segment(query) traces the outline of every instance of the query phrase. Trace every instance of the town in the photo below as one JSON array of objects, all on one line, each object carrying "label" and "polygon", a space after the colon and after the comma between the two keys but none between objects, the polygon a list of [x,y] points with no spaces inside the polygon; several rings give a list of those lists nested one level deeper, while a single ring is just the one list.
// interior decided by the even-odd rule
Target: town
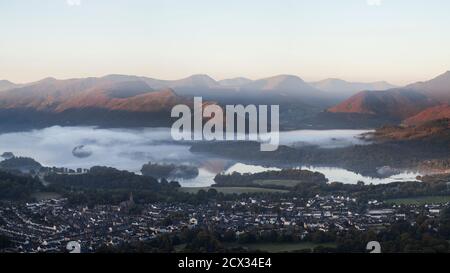
[{"label": "town", "polygon": [[156,203],[143,205],[140,213],[133,213],[134,201],[131,193],[129,199],[118,205],[98,205],[91,208],[84,206],[71,206],[66,198],[45,200],[34,203],[5,203],[0,208],[0,234],[10,239],[14,245],[1,251],[6,252],[22,252],[26,253],[49,252],[67,252],[66,246],[70,242],[79,242],[82,252],[95,252],[103,246],[119,246],[124,243],[149,241],[165,234],[176,234],[185,229],[196,229],[201,228],[220,231],[221,235],[230,231],[238,237],[251,232],[261,233],[266,231],[289,232],[295,235],[300,242],[311,232],[328,232],[331,227],[342,231],[351,230],[365,231],[370,230],[381,230],[401,220],[407,221],[411,225],[415,225],[415,219],[419,214],[431,219],[437,218],[443,209],[447,208],[450,204],[432,205],[397,205],[371,200],[362,208],[356,199],[344,196],[317,196],[313,198],[282,198],[276,201],[269,201],[259,197],[244,197],[231,201],[212,201],[206,204],[195,206],[182,203]]}]

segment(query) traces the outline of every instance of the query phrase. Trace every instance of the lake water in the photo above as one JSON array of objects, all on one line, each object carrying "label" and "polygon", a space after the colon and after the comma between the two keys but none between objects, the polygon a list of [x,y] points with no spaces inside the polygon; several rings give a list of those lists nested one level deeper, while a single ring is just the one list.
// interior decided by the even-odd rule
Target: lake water
[{"label": "lake water", "polygon": [[[240,162],[191,153],[189,143],[177,143],[172,141],[169,128],[117,129],[101,129],[93,127],[62,127],[56,126],[38,130],[23,132],[0,134],[0,154],[4,152],[12,152],[17,156],[31,157],[46,166],[54,166],[72,168],[87,168],[97,165],[108,166],[139,173],[142,165],[149,162],[183,164],[193,165],[199,167],[199,176],[194,179],[179,181],[184,186],[208,186],[214,183],[213,179],[216,174],[226,172],[254,173],[277,168],[266,167],[244,164]],[[285,145],[297,146],[302,145],[317,145],[325,148],[342,147],[357,144],[362,145],[366,143],[357,136],[368,131],[354,130],[328,130],[324,131],[306,130],[280,132],[280,144]],[[366,177],[343,169],[305,166],[292,166],[324,173],[330,181],[338,181],[346,183],[356,183],[360,181],[377,184],[399,181],[414,181],[418,173],[404,173],[383,179],[377,179]],[[72,153],[73,149],[81,144],[93,154],[86,158],[75,157]]]}]

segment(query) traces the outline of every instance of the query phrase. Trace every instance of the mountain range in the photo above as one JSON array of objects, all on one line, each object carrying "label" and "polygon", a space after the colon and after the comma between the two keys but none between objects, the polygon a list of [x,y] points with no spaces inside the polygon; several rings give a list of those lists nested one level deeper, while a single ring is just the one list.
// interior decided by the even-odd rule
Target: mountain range
[{"label": "mountain range", "polygon": [[[230,104],[280,104],[280,121],[284,129],[314,127],[325,119],[332,122],[328,127],[336,126],[350,117],[347,123],[356,127],[370,119],[376,123],[367,122],[366,126],[386,122],[401,122],[408,119],[416,121],[421,117],[436,118],[443,116],[435,113],[450,102],[448,87],[450,83],[450,71],[432,80],[413,84],[398,88],[384,81],[370,83],[350,82],[337,79],[327,79],[322,81],[309,83],[297,76],[289,75],[280,75],[256,80],[252,80],[242,77],[217,81],[207,75],[200,74],[177,80],[162,80],[153,78],[127,75],[109,75],[97,78],[93,77],[76,79],[60,80],[53,78],[48,78],[35,82],[23,84],[15,84],[5,80],[0,82],[0,127],[23,124],[46,126],[55,124],[66,125],[141,126],[165,126],[170,124],[170,109],[177,104],[186,104],[192,106],[192,96],[202,96],[205,103]],[[429,108],[428,112],[418,115]]]},{"label": "mountain range", "polygon": [[328,96],[333,96],[339,98],[347,98],[361,91],[370,90],[375,90],[382,91],[398,87],[385,81],[373,82],[369,83],[357,82],[350,82],[340,79],[330,78],[321,81],[315,82],[310,82],[309,84],[314,87],[318,89],[327,92]]},{"label": "mountain range", "polygon": [[193,96],[202,96],[205,102],[212,102],[220,104],[278,104],[282,106],[280,111],[281,123],[287,127],[302,119],[314,116],[325,108],[333,105],[340,100],[335,97],[330,96],[328,91],[320,90],[312,86],[299,77],[291,75],[281,75],[255,80],[244,78],[228,79],[217,81],[206,75],[200,74],[177,80],[162,80],[153,78],[128,75],[119,75],[115,74],[97,78],[93,77],[63,80],[48,78],[35,82],[22,84],[17,84],[7,81],[0,81],[0,126],[7,127],[13,124],[45,125],[60,124],[66,125],[89,124],[114,124],[118,118],[117,125],[138,124],[146,119],[150,121],[140,124],[147,126],[153,125],[154,119],[158,120],[157,125],[167,124],[160,119],[167,118],[172,107],[177,104],[191,104]]},{"label": "mountain range", "polygon": [[299,77],[292,75],[279,75],[256,80],[251,80],[243,77],[228,79],[217,81],[207,75],[201,74],[197,74],[189,77],[177,80],[161,80],[152,78],[127,75],[110,75],[99,78],[92,78],[61,80],[57,80],[53,78],[47,78],[40,81],[24,84],[15,84],[6,80],[0,81],[0,90],[5,91],[9,89],[23,88],[58,89],[63,93],[67,89],[74,91],[80,91],[87,87],[97,86],[100,84],[111,84],[121,82],[134,82],[141,81],[148,85],[153,90],[170,88],[175,90],[179,95],[196,96],[205,93],[206,96],[213,96],[220,94],[223,96],[235,96],[237,92],[243,95],[258,91],[257,95],[275,93],[279,95],[285,96],[317,98],[326,98],[330,96],[348,98],[347,94],[353,94],[358,91],[369,90],[385,90],[395,86],[385,82],[367,83],[349,82],[337,79],[328,79],[323,81],[312,83],[308,83]]},{"label": "mountain range", "polygon": [[44,79],[36,83],[5,91],[0,94],[0,109],[30,109],[38,111],[47,112],[60,113],[72,109],[87,109],[92,108],[138,112],[159,112],[170,108],[175,105],[180,103],[189,104],[187,99],[177,95],[174,91],[170,89],[158,90],[156,91],[150,87],[143,81],[138,80],[132,81],[120,81],[107,77],[103,78],[97,78],[79,79],[62,81],[51,78]]},{"label": "mountain range", "polygon": [[421,93],[407,89],[390,89],[392,90],[373,92],[375,91],[364,91],[357,94],[345,101],[327,110],[333,113],[352,113],[378,115],[393,118],[404,119],[416,114],[424,109],[435,105],[434,101]]},{"label": "mountain range", "polygon": [[326,113],[343,114],[348,114],[364,116],[369,115],[380,118],[380,122],[384,122],[382,118],[390,121],[394,120],[400,123],[410,124],[417,124],[439,119],[450,118],[449,104],[450,102],[450,71],[426,82],[420,82],[408,85],[402,88],[389,89],[385,91],[366,91],[360,92],[339,104],[328,109]]},{"label": "mountain range", "polygon": [[448,71],[441,75],[440,75],[433,79],[424,82],[420,82],[406,86],[406,88],[415,90],[422,93],[427,96],[439,102],[444,103],[450,103],[450,71]]}]

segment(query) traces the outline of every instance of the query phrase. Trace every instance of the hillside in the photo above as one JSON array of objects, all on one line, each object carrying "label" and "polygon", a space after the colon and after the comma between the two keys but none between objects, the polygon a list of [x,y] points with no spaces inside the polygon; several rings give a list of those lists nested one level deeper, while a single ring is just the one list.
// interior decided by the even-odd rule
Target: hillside
[{"label": "hillside", "polygon": [[0,80],[0,92],[6,90],[16,87],[17,85],[9,81],[5,80]]},{"label": "hillside", "polygon": [[407,88],[415,90],[422,93],[427,96],[436,100],[442,103],[450,103],[450,71],[448,71],[443,74],[438,76],[435,78],[428,81],[415,83],[407,86]]},{"label": "hillside", "polygon": [[122,126],[167,126],[171,123],[170,112],[173,106],[180,104],[192,105],[192,100],[180,96],[170,89],[154,90],[143,81],[135,78],[114,76],[108,76],[101,78],[94,78],[63,80],[58,80],[50,78],[18,88],[11,89],[0,93],[0,125],[3,130],[43,127],[54,125],[75,125]]},{"label": "hillside", "polygon": [[[393,86],[386,82],[362,83],[333,79],[312,83],[308,83],[299,77],[292,75],[281,75],[255,80],[240,77],[218,81],[207,75],[199,74],[177,80],[163,80],[146,77],[113,74],[98,78],[85,78],[62,80],[47,78],[40,81],[19,85],[6,81],[0,81],[0,117],[0,125],[2,129],[19,126],[28,127],[39,127],[53,125],[145,126],[170,126],[169,110],[175,105],[180,103],[191,105],[193,96],[201,96],[205,102],[212,101],[220,105],[237,104],[280,104],[280,122],[282,129],[317,128],[372,128],[387,124],[397,124],[429,108],[440,104],[443,96],[447,94],[446,88],[450,73],[448,72],[428,82],[411,85],[407,88],[400,88],[381,91],[362,91],[338,104],[336,104],[361,89],[382,90]],[[436,114],[436,110],[431,109],[413,120],[429,120],[446,117],[446,114]]]},{"label": "hillside", "polygon": [[161,80],[145,77],[113,74],[98,78],[85,78],[62,80],[49,78],[19,86],[15,86],[0,93],[0,125],[2,130],[6,130],[57,125],[139,126],[167,126],[171,124],[169,112],[174,105],[179,104],[192,105],[192,96],[199,96],[203,97],[204,102],[213,101],[221,105],[232,104],[276,104],[280,105],[281,126],[285,128],[297,128],[300,121],[316,114],[326,107],[333,105],[337,101],[330,101],[324,93],[310,86],[298,77],[286,75],[273,77],[255,81],[243,78],[231,79],[219,82],[206,75],[195,75],[179,80]]},{"label": "hillside", "polygon": [[450,143],[450,119],[441,119],[439,120],[435,120],[422,123],[418,125],[410,126],[402,125],[404,126],[386,126],[376,130],[373,134],[374,139],[382,141],[398,141],[421,140],[434,140],[438,141],[442,143]]},{"label": "hillside", "polygon": [[284,96],[288,96],[290,95],[295,96],[318,97],[326,95],[321,91],[311,86],[304,81],[300,78],[296,76],[290,75],[279,75],[277,76],[271,77],[258,80],[252,82],[244,85],[241,88],[242,90],[255,91],[257,90],[266,93],[274,93],[276,92]]},{"label": "hillside", "polygon": [[164,111],[169,112],[172,107],[181,103],[190,105],[192,102],[177,95],[173,90],[169,89],[147,92],[127,93],[130,95],[119,94],[107,89],[108,90],[101,90],[83,95],[61,103],[55,110],[58,112],[66,111],[71,109],[90,108],[104,109],[112,111],[146,112],[151,113]]},{"label": "hillside", "polygon": [[358,124],[365,125],[365,120],[372,125],[375,118],[377,125],[392,124],[400,124],[403,122],[407,125],[415,125],[431,121],[449,117],[448,103],[450,102],[450,71],[430,80],[409,85],[403,88],[389,89],[385,91],[366,91],[360,92],[337,105],[328,109],[322,116],[323,117],[334,119],[341,124],[349,124],[351,121],[346,117],[351,114],[353,119],[358,121]]},{"label": "hillside", "polygon": [[242,77],[238,77],[236,78],[226,79],[219,81],[219,83],[221,86],[228,87],[233,87],[237,88],[246,84],[248,84],[252,82],[252,80]]},{"label": "hillside", "polygon": [[420,93],[412,90],[400,89],[393,89],[386,91],[366,91],[358,93],[347,100],[329,109],[328,112],[333,113],[344,113],[365,114],[382,116],[392,118],[404,119],[418,113],[424,109],[435,104],[431,99]]},{"label": "hillside", "polygon": [[89,108],[138,112],[150,112],[169,111],[172,106],[181,103],[188,103],[187,100],[179,96],[172,90],[168,89],[156,91],[151,88],[143,81],[138,80],[132,81],[120,81],[107,78],[93,78],[70,80],[45,79],[34,84],[19,88],[5,91],[0,95],[0,108],[5,109],[25,109],[58,113],[73,109],[84,109]]},{"label": "hillside", "polygon": [[349,82],[344,80],[331,78],[320,81],[308,83],[312,86],[322,91],[327,92],[329,96],[332,96],[345,99],[350,97],[361,91],[370,90],[384,91],[385,90],[396,88],[396,86],[384,81],[367,83],[359,82]]},{"label": "hillside", "polygon": [[415,115],[404,120],[404,124],[409,125],[419,125],[428,122],[443,119],[450,119],[450,105],[446,104],[442,105],[428,108],[421,112]]}]

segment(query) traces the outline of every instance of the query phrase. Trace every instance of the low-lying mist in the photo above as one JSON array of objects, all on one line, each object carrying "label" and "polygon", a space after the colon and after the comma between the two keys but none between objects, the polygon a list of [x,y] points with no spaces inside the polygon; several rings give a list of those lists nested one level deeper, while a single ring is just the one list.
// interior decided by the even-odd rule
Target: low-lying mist
[{"label": "low-lying mist", "polygon": [[[186,163],[195,161],[195,157],[189,151],[189,146],[171,143],[170,133],[168,129],[159,128],[137,129],[130,130],[126,129],[101,129],[93,127],[61,127],[57,126],[39,130],[4,134],[0,135],[0,152],[12,152],[17,156],[23,156],[32,157],[44,165],[74,168],[86,168],[96,165],[102,165],[138,172],[144,163],[151,161],[156,162]],[[79,158],[73,155],[72,150],[81,144],[92,152],[91,156],[84,158]]]},{"label": "low-lying mist", "polygon": [[[11,152],[18,156],[31,157],[45,166],[52,166],[72,168],[89,168],[93,166],[107,166],[139,173],[143,164],[150,162],[155,163],[169,163],[183,165],[192,165],[200,168],[200,173],[197,179],[188,180],[182,184],[197,185],[210,185],[215,174],[225,171],[238,162],[214,158],[204,155],[191,153],[189,142],[173,142],[169,128],[114,129],[105,129],[93,127],[64,127],[57,126],[38,130],[0,134],[0,153]],[[356,136],[368,131],[352,130],[330,130],[324,131],[305,130],[301,131],[280,132],[280,144],[285,145],[299,146],[304,145],[314,145],[326,148],[340,147],[365,143]],[[84,156],[78,156],[73,152],[76,151]]]}]

